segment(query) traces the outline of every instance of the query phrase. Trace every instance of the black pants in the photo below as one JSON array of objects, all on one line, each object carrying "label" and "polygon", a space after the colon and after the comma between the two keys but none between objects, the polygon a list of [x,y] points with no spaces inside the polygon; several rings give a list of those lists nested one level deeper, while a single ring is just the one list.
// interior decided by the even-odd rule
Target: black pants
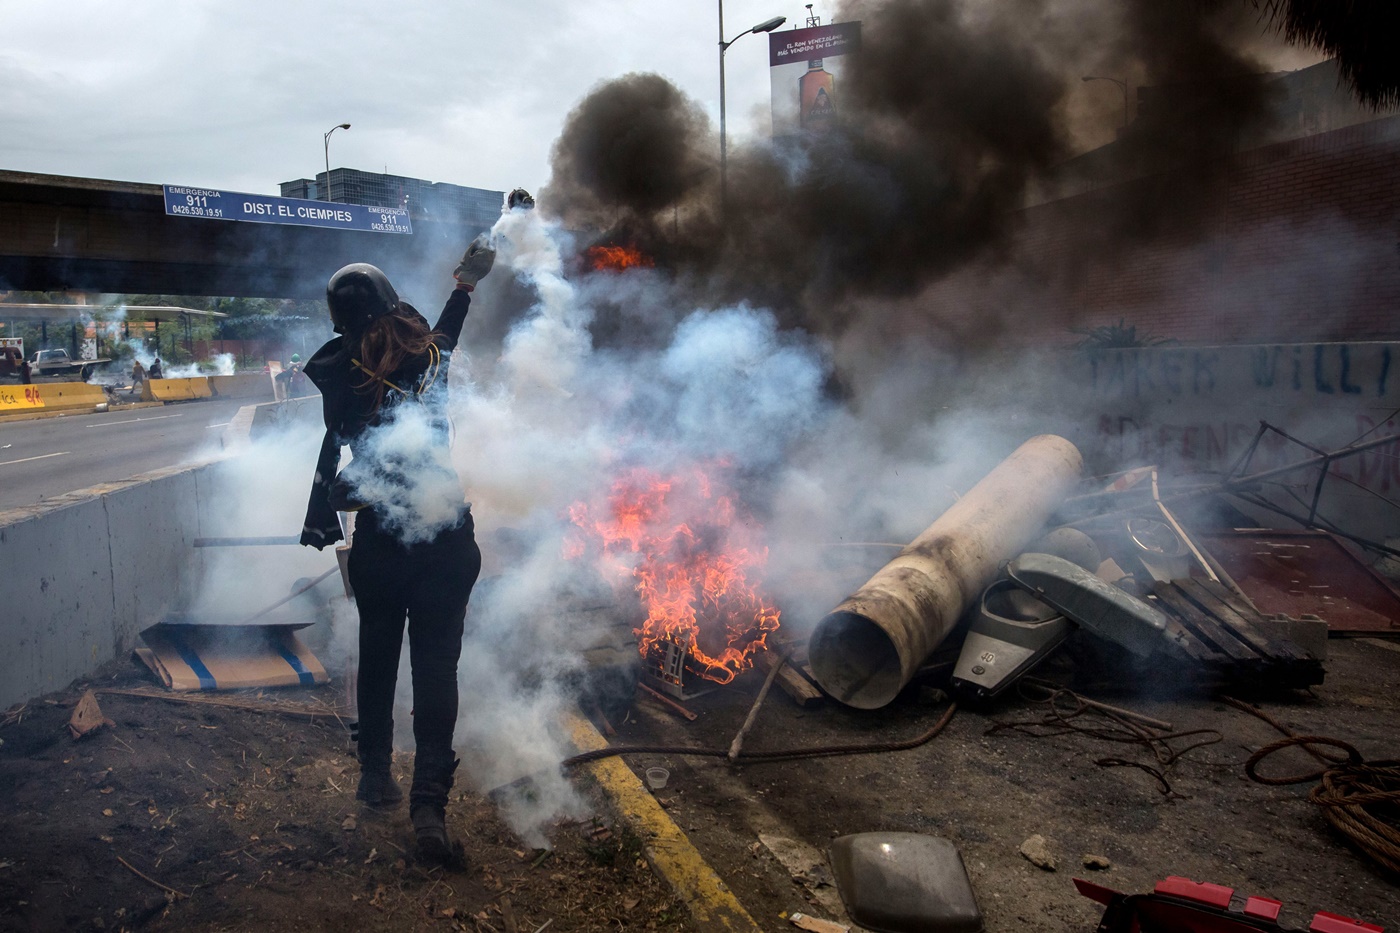
[{"label": "black pants", "polygon": [[457,666],[461,651],[466,605],[481,568],[481,555],[474,536],[474,525],[469,512],[460,526],[443,532],[428,542],[404,546],[393,535],[382,530],[372,509],[358,512],[348,568],[360,618],[357,697],[359,721],[359,757],[364,770],[387,770],[392,750],[394,693],[405,622],[407,616],[412,677],[416,752],[413,801],[445,803],[454,763],[452,740],[458,709]]}]

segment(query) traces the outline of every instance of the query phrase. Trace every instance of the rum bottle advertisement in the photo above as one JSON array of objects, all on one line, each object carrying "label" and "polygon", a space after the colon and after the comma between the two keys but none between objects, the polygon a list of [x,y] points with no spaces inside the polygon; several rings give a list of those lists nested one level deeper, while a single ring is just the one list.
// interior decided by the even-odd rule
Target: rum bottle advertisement
[{"label": "rum bottle advertisement", "polygon": [[859,22],[846,22],[769,33],[773,136],[783,136],[806,132],[821,133],[840,120],[841,106],[842,68],[848,54],[855,51],[859,46],[860,26]]}]

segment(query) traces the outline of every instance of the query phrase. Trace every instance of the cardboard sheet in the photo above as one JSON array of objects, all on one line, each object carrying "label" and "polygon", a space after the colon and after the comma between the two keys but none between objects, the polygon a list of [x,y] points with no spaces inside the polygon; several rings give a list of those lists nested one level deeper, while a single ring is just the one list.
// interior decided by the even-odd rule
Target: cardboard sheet
[{"label": "cardboard sheet", "polygon": [[145,646],[134,649],[137,656],[173,691],[208,691],[257,687],[304,686],[326,683],[329,679],[323,665],[294,633],[307,624],[228,625],[194,624],[173,624],[162,622],[140,633]]}]

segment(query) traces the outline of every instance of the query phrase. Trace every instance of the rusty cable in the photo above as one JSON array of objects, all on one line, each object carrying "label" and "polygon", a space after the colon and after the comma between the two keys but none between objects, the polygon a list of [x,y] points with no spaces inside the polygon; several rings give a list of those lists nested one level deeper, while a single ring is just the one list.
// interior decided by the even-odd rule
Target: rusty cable
[{"label": "rusty cable", "polygon": [[[1076,733],[1104,741],[1138,745],[1152,752],[1160,768],[1116,757],[1101,758],[1094,762],[1100,767],[1132,767],[1146,772],[1157,780],[1162,794],[1170,799],[1186,798],[1173,789],[1164,772],[1192,750],[1221,742],[1224,736],[1215,729],[1201,729],[1177,731],[1163,730],[1140,724],[1119,712],[1088,700],[1068,688],[1051,688],[1043,682],[1032,682],[1029,686],[1045,690],[1047,695],[1038,699],[1027,696],[1019,684],[1018,688],[1023,698],[1046,705],[1049,710],[1038,720],[1007,721],[993,724],[984,734],[991,735],[1005,730],[1036,738],[1047,738]],[[1107,725],[1086,725],[1074,720],[1093,714],[1109,721]],[[1171,744],[1178,739],[1205,737],[1179,748]],[[1066,699],[1074,702],[1073,708],[1063,708],[1061,702]]]},{"label": "rusty cable", "polygon": [[[1392,872],[1400,874],[1400,760],[1366,761],[1358,750],[1346,742],[1326,736],[1296,734],[1258,708],[1231,697],[1221,697],[1226,703],[1263,720],[1284,734],[1285,738],[1261,747],[1245,762],[1245,773],[1255,782],[1270,786],[1280,786],[1318,781],[1309,792],[1309,801],[1322,808],[1325,819],[1371,860]],[[1273,778],[1259,773],[1259,764],[1272,755],[1288,747],[1299,747],[1324,764],[1317,771]],[[1340,755],[1324,753],[1313,746],[1327,746],[1339,750]]]},{"label": "rusty cable", "polygon": [[[737,762],[758,763],[762,762],[910,750],[926,743],[943,731],[952,719],[957,707],[957,703],[950,703],[947,709],[931,728],[911,739],[891,742],[864,743],[768,751],[740,751],[737,756]],[[685,746],[659,746],[612,746],[585,752],[563,760],[559,766],[563,769],[613,756],[637,754],[671,754],[698,757],[728,757],[729,749],[714,749]]]}]

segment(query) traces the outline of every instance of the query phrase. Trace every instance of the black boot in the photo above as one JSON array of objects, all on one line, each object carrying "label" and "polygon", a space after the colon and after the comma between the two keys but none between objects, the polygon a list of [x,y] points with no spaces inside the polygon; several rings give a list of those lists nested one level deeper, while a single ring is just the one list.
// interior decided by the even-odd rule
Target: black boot
[{"label": "black boot", "polygon": [[453,847],[448,835],[445,820],[445,808],[433,805],[421,805],[411,808],[411,818],[414,828],[419,858],[427,862],[446,863],[453,860]]},{"label": "black boot", "polygon": [[426,753],[420,750],[415,758],[415,768],[410,797],[410,813],[415,832],[419,857],[426,861],[445,863],[460,861],[459,847],[454,846],[447,832],[445,817],[445,808],[453,782],[453,775],[459,763],[450,751],[445,754]]},{"label": "black boot", "polygon": [[388,747],[374,747],[359,739],[357,754],[362,769],[355,798],[372,807],[391,808],[401,803],[404,795],[393,778],[390,769],[393,751]]},{"label": "black boot", "polygon": [[381,771],[362,770],[355,798],[372,807],[381,808],[393,808],[403,801],[403,795],[389,770],[386,768]]}]

